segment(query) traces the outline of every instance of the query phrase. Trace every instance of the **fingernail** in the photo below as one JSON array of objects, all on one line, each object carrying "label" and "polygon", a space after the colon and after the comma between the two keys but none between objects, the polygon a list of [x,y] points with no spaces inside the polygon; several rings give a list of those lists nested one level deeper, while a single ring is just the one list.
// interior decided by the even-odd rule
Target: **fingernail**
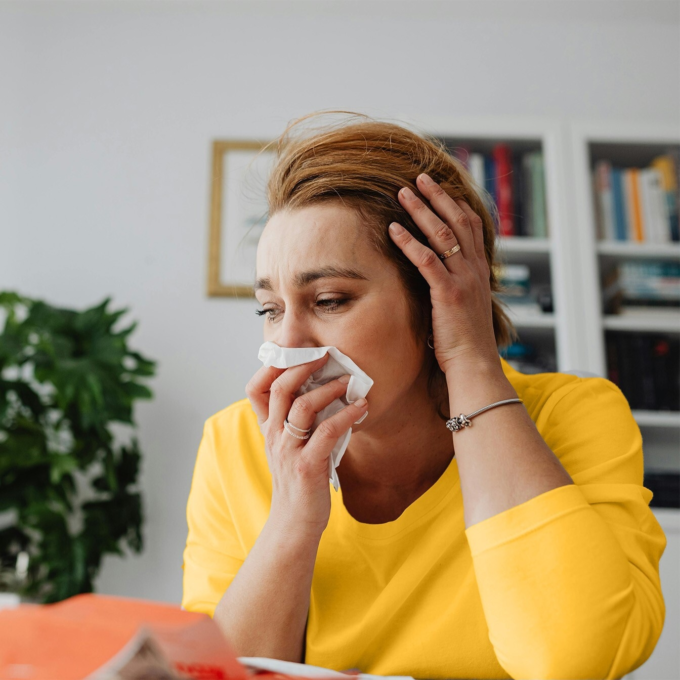
[{"label": "fingernail", "polygon": [[394,222],[389,225],[389,230],[390,230],[392,234],[396,235],[401,234],[404,230],[405,229],[398,224],[398,223]]},{"label": "fingernail", "polygon": [[423,183],[429,186],[431,186],[435,184],[435,183],[426,173],[422,173],[419,177]]},{"label": "fingernail", "polygon": [[412,200],[416,198],[415,194],[407,187],[403,187],[401,190],[402,196],[408,200]]},{"label": "fingernail", "polygon": [[350,379],[350,375],[344,375],[339,378],[338,379],[340,383],[347,384],[348,383]]},{"label": "fingernail", "polygon": [[358,407],[362,407],[366,405],[367,404],[367,400],[366,399],[362,397],[354,402],[354,405]]}]

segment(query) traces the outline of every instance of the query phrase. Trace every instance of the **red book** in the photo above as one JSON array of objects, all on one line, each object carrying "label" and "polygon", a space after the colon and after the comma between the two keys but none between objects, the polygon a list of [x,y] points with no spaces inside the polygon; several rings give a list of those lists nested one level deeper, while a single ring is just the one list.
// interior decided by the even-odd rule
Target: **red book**
[{"label": "red book", "polygon": [[208,615],[183,611],[179,606],[111,596],[82,594],[55,604],[43,605],[22,604],[17,609],[0,611],[0,680],[83,680],[87,678],[180,678],[188,680],[248,680],[250,674],[238,661],[233,650],[214,621]]},{"label": "red book", "polygon": [[512,174],[512,165],[511,150],[508,144],[500,143],[494,146],[492,153],[496,168],[496,183],[497,205],[499,213],[499,221],[500,223],[499,236],[516,236],[516,230],[513,209]]}]

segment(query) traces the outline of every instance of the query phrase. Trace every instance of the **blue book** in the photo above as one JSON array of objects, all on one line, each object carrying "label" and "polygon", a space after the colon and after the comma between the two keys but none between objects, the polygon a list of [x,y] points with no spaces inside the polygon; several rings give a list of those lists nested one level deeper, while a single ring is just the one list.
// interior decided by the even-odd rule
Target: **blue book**
[{"label": "blue book", "polygon": [[612,195],[614,211],[614,232],[617,241],[627,241],[627,229],[622,182],[623,178],[621,168],[611,167],[611,174]]},{"label": "blue book", "polygon": [[491,156],[484,154],[485,188],[492,197],[495,203],[497,204],[496,182],[496,164]]},{"label": "blue book", "polygon": [[[487,154],[484,154],[484,166],[485,188],[492,198],[495,205],[497,206],[498,204],[496,189],[496,164],[491,156]],[[496,235],[498,236],[500,232],[500,226],[497,222],[494,215],[494,226]]]}]

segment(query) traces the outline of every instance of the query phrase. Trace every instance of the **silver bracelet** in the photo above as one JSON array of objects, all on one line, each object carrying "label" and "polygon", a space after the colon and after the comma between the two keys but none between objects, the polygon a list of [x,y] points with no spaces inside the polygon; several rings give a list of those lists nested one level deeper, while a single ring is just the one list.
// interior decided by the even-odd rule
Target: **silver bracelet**
[{"label": "silver bracelet", "polygon": [[471,427],[471,419],[477,415],[494,407],[510,403],[517,403],[515,402],[523,403],[520,398],[513,398],[496,402],[480,409],[466,416],[462,412],[459,416],[453,417],[446,422],[446,427],[453,432],[457,432],[465,427]]}]

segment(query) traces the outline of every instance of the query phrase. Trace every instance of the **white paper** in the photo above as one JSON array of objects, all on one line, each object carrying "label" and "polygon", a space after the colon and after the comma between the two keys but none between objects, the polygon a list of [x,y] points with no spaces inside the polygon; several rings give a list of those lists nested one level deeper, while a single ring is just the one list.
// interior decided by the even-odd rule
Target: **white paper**
[{"label": "white paper", "polygon": [[354,680],[367,680],[381,678],[385,680],[413,680],[412,676],[382,676],[367,674],[360,674],[356,675],[332,670],[322,667],[275,659],[258,657],[238,657],[240,663],[248,668],[258,670],[262,670],[300,677],[319,678],[328,678]]},{"label": "white paper", "polygon": [[[266,342],[261,345],[257,356],[264,366],[273,366],[279,368],[287,368],[319,359],[328,351],[329,357],[325,364],[305,381],[295,396],[299,396],[345,374],[349,374],[350,378],[345,395],[336,399],[318,413],[312,426],[311,435],[322,421],[332,416],[346,406],[367,395],[374,381],[347,356],[332,346],[301,348],[284,348],[272,342]],[[339,490],[340,484],[336,470],[348,446],[352,432],[351,428],[339,438],[329,457],[329,478],[335,490]],[[367,411],[355,424],[359,424],[364,420],[368,413]]]}]

